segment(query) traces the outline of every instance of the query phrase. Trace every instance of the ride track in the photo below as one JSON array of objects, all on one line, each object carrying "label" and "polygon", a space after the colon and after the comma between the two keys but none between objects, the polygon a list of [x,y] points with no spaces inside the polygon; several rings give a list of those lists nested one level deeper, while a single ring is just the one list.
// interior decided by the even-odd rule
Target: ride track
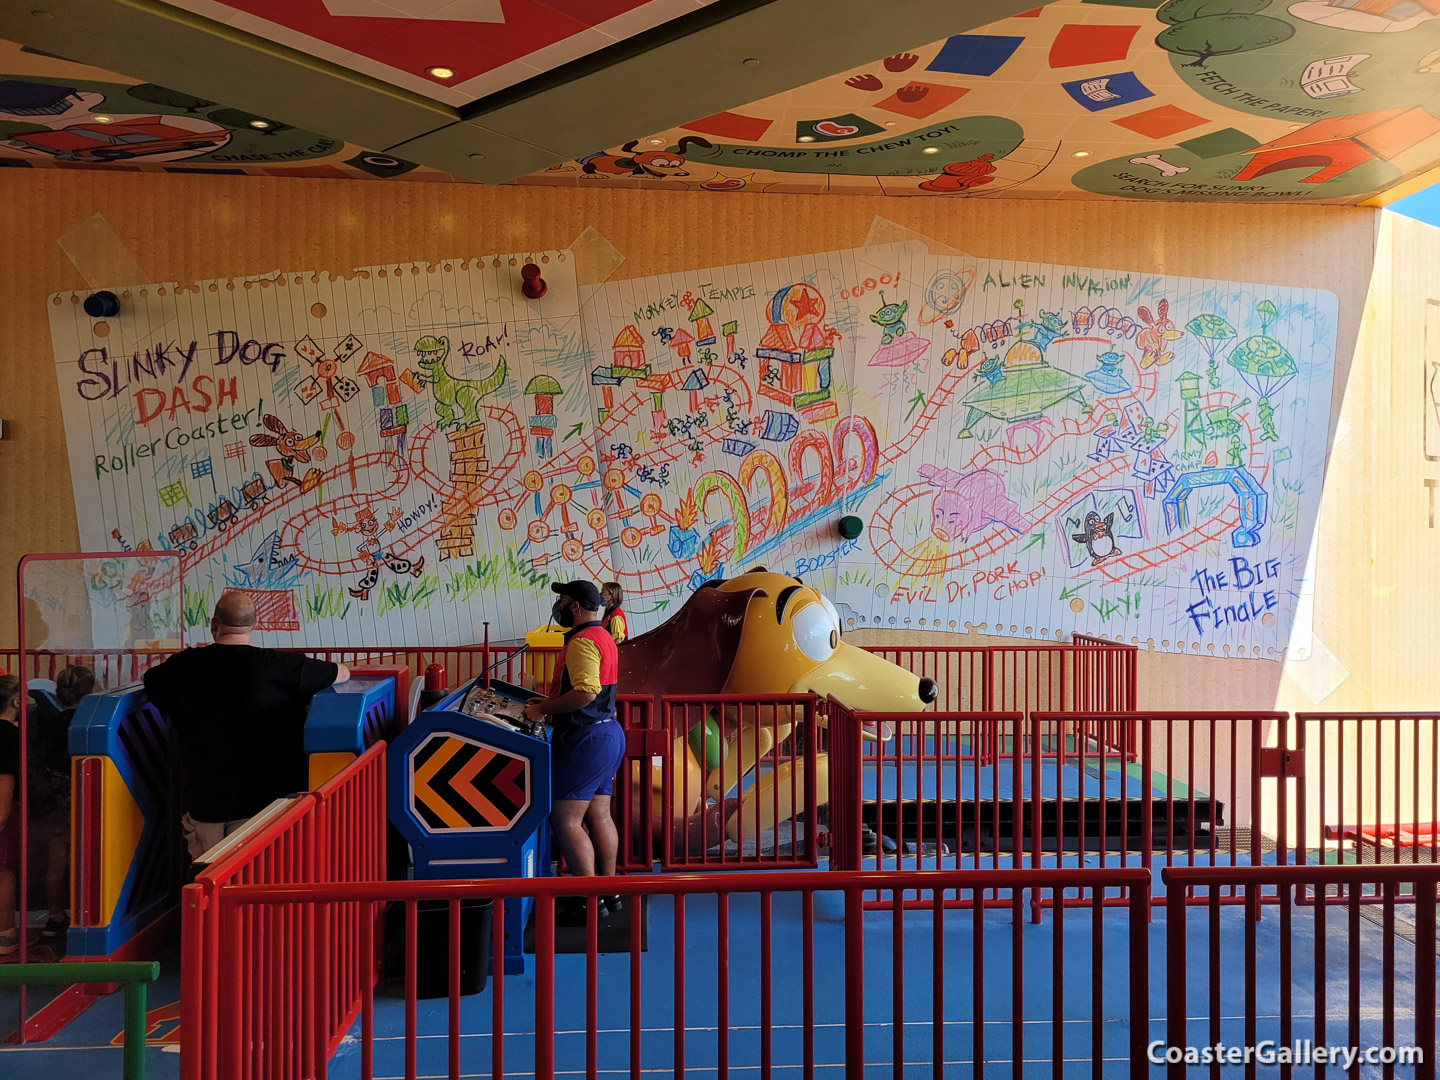
[{"label": "ride track", "polygon": [[[523,427],[508,408],[482,405],[486,418],[504,430],[506,452],[473,488],[461,488],[442,478],[427,462],[437,428],[425,424],[401,461],[393,450],[354,456],[324,472],[314,491],[349,477],[352,491],[287,517],[278,528],[277,549],[293,553],[299,569],[332,576],[363,574],[372,564],[367,558],[317,559],[308,554],[304,537],[319,524],[386,501],[398,503],[415,480],[442,501],[442,510],[383,547],[403,557],[433,538],[451,518],[488,506],[502,506],[501,527],[513,530],[524,502],[534,498],[538,523],[560,506],[565,522],[561,556],[599,581],[616,575],[606,518],[594,524],[600,496],[593,490],[586,520],[597,534],[588,545],[568,535],[580,529],[564,511],[575,488],[591,489],[596,458],[606,467],[601,483],[614,501],[613,513],[626,523],[619,538],[622,548],[637,549],[646,536],[663,533],[664,509],[645,510],[649,498],[632,487],[615,457],[595,444],[607,442],[642,410],[650,391],[628,394],[589,438],[549,460],[541,471],[516,472],[526,451]],[[792,527],[874,480],[877,470],[910,454],[973,373],[968,364],[947,370],[908,430],[881,449],[870,421],[853,414],[839,418],[829,438],[810,427],[790,442],[790,475],[803,478],[806,455],[818,458],[819,476],[791,487],[780,459],[766,449],[750,450],[734,476],[720,469],[703,473],[694,484],[698,513],[713,525],[706,505],[717,492],[727,501],[731,522],[718,526],[717,566],[764,542],[775,543]],[[915,482],[887,494],[868,526],[876,558],[903,577],[939,577],[999,554],[1023,535],[1005,525],[988,529],[977,541],[942,555],[911,553],[896,537],[898,519],[910,504],[934,494],[933,485]],[[1055,434],[1039,436],[1026,448],[982,444],[963,466],[967,470],[1034,463],[1060,440],[1093,434],[1106,407],[1119,412],[1128,401],[1152,401],[1157,394],[1158,370],[1146,369],[1130,394],[1102,398],[1084,421],[1066,417]],[[1240,520],[1233,504],[1167,541],[1076,572],[1118,582],[1224,537]],[[182,566],[145,585],[148,592],[164,589],[185,570],[227,548],[231,538],[279,514],[311,494],[298,488],[256,504],[181,560]],[[1089,491],[1130,469],[1129,453],[1112,456],[1082,471],[1026,515],[1041,522]],[[713,421],[695,434],[628,456],[622,464],[631,471],[670,464],[694,453],[687,444],[698,439],[712,447],[734,433]],[[627,593],[672,592],[691,580],[690,558],[660,565],[625,568]],[[715,393],[730,392],[732,408],[752,417],[755,400],[739,371],[725,364],[702,365]],[[1248,465],[1262,486],[1269,471],[1248,417],[1235,416],[1247,434]],[[393,475],[382,487],[359,490],[357,474],[387,466]],[[753,512],[747,500],[757,474],[764,474],[768,489],[766,502]],[[1226,390],[1206,393],[1200,406],[1233,405],[1239,396]],[[1181,429],[1172,410],[1167,434],[1150,449],[1164,447]],[[549,525],[530,533],[522,548],[550,538]],[[1095,342],[1115,347],[1110,338],[1074,336],[1054,342]],[[627,523],[639,513],[652,519],[644,530]],[[573,488],[557,481],[574,474],[587,478]],[[845,456],[851,439],[860,443],[859,459]],[[541,509],[539,493],[549,483],[551,500]],[[626,508],[620,492],[637,495],[637,505]]]},{"label": "ride track", "polygon": [[[995,556],[1025,535],[1007,526],[995,525],[972,544],[940,555],[911,553],[896,537],[898,518],[911,503],[934,496],[935,488],[927,483],[914,483],[890,492],[874,513],[868,529],[876,559],[905,578],[938,578]],[[1107,408],[1120,413],[1127,402],[1153,402],[1158,388],[1158,369],[1151,368],[1140,371],[1137,388],[1129,393],[1101,398],[1084,422],[1065,417],[1059,432],[1039,436],[1023,450],[1001,445],[982,445],[963,467],[967,471],[984,469],[998,462],[1015,465],[1032,464],[1061,439],[1092,434]],[[1171,539],[1106,562],[1072,572],[1071,577],[1098,576],[1117,583],[1222,538],[1239,523],[1239,513],[1233,504]],[[1025,515],[1035,524],[1045,521],[1094,488],[1130,469],[1129,452],[1108,457],[1081,472]],[[881,451],[880,462],[886,464],[912,451],[970,373],[968,363],[944,375],[909,431]],[[1253,425],[1244,416],[1233,416],[1247,431],[1248,466],[1262,487],[1268,475],[1268,464],[1257,448]],[[1229,391],[1212,391],[1201,399],[1200,408],[1236,404],[1239,396]],[[1162,448],[1182,430],[1177,412],[1166,415],[1167,434],[1147,450]],[[1118,347],[1109,337],[1071,336],[1057,338],[1052,344],[1091,342]]]}]

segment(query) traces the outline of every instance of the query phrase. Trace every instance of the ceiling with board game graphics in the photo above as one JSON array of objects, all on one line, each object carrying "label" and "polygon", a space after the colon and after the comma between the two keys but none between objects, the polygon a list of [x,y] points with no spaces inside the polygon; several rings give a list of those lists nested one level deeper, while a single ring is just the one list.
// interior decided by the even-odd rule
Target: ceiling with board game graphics
[{"label": "ceiling with board game graphics", "polygon": [[[0,163],[417,180],[470,179],[521,184],[921,196],[1354,203],[1408,195],[1440,165],[1440,0],[1059,0],[1038,8],[985,5],[1008,16],[980,26],[963,15],[906,17],[911,4],[886,5],[885,16],[772,41],[814,11],[804,0],[739,3],[705,0],[176,0],[144,8],[158,36],[225,29],[215,48],[242,45],[276,65],[294,64],[296,86],[319,73],[386,98],[369,122],[291,104],[271,79],[262,95],[239,68],[224,83],[178,67],[166,81],[153,58],[111,65],[129,76],[81,65],[102,53],[82,34],[62,50],[48,20],[0,18],[0,30],[30,45],[0,44]],[[942,25],[949,34],[870,56],[875,48]],[[553,113],[581,95],[584,115]],[[832,16],[865,10],[834,0]]]}]

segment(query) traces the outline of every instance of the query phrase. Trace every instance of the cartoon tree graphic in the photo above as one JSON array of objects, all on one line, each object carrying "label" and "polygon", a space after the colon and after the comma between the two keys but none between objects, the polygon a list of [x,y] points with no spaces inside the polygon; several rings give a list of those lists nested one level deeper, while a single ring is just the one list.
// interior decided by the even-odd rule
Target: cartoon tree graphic
[{"label": "cartoon tree graphic", "polygon": [[1295,31],[1289,23],[1257,14],[1269,6],[1270,0],[1169,0],[1157,10],[1157,17],[1170,25],[1155,38],[1156,44],[1172,53],[1196,57],[1185,67],[1204,67],[1212,57],[1235,54],[1269,47],[1290,38]]}]

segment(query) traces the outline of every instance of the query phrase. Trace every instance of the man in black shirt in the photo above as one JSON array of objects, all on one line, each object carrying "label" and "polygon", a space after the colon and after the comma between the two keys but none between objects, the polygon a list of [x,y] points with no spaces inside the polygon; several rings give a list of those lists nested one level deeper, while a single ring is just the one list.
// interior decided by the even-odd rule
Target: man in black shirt
[{"label": "man in black shirt", "polygon": [[219,597],[211,624],[214,645],[185,650],[144,674],[148,698],[170,719],[178,736],[186,788],[183,826],[190,855],[195,859],[273,801],[307,788],[307,770],[303,747],[303,729],[311,696],[324,688],[348,680],[350,671],[343,665],[249,645],[256,618],[255,606],[247,594],[232,590]]}]

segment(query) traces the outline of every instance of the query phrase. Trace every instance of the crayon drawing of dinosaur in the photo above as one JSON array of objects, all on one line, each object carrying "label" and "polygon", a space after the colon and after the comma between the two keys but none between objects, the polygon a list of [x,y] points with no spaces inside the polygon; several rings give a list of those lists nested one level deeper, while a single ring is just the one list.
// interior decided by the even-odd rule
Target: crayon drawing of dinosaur
[{"label": "crayon drawing of dinosaur", "polygon": [[455,378],[445,366],[451,349],[448,337],[437,338],[427,335],[418,340],[414,347],[423,383],[430,387],[435,401],[440,429],[457,426],[468,426],[481,421],[480,401],[504,384],[507,372],[505,359],[502,355],[490,374],[480,380]]}]

